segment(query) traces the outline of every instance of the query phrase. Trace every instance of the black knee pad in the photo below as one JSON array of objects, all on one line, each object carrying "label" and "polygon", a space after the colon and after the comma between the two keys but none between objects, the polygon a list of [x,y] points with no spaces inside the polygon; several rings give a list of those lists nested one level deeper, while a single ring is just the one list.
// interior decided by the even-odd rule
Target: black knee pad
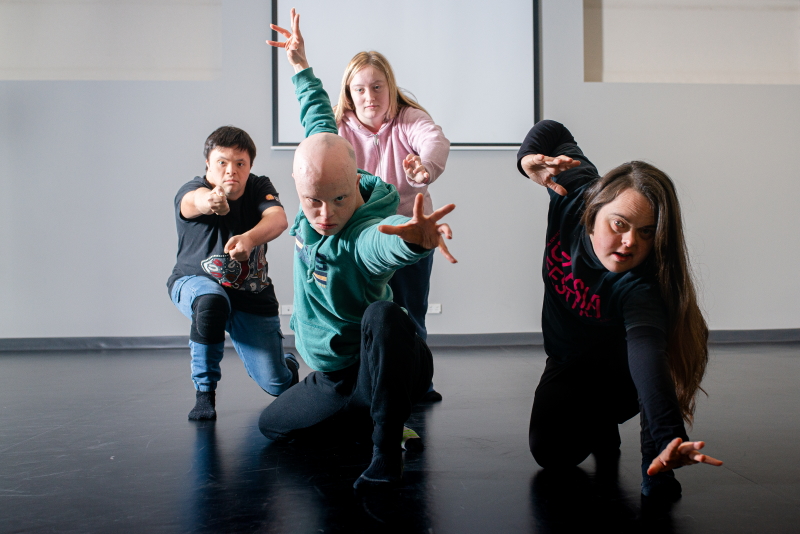
[{"label": "black knee pad", "polygon": [[211,294],[198,296],[192,304],[193,315],[190,333],[190,340],[199,343],[209,345],[224,342],[225,338],[225,328],[230,313],[227,299],[220,295]]}]

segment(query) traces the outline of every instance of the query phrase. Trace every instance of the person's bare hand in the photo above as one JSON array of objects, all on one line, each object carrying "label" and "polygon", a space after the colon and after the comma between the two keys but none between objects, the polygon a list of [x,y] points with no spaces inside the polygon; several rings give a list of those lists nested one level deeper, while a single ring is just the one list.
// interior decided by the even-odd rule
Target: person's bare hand
[{"label": "person's bare hand", "polygon": [[283,35],[287,40],[283,42],[267,40],[266,43],[272,46],[285,49],[290,63],[294,68],[296,73],[309,67],[305,54],[304,41],[299,26],[300,15],[292,7],[291,12],[291,20],[292,30],[291,32],[274,24],[270,24],[271,29]]},{"label": "person's bare hand", "polygon": [[531,180],[538,184],[549,188],[561,196],[565,196],[567,192],[565,188],[553,181],[553,177],[564,171],[578,166],[581,162],[565,156],[550,157],[540,154],[530,154],[523,157],[521,161],[521,165],[524,172],[529,176]]},{"label": "person's bare hand", "polygon": [[231,237],[226,244],[224,248],[224,252],[230,255],[231,258],[241,262],[248,261],[254,245],[246,235],[242,234]]},{"label": "person's bare hand", "polygon": [[417,194],[414,205],[412,218],[404,224],[398,225],[379,225],[378,230],[383,233],[391,235],[396,235],[405,241],[429,250],[438,247],[443,255],[452,263],[457,263],[456,259],[451,255],[443,239],[452,239],[452,231],[448,224],[439,224],[438,221],[455,209],[455,204],[450,204],[442,207],[435,211],[429,216],[425,216],[423,209],[424,198],[422,194]]},{"label": "person's bare hand", "polygon": [[195,195],[195,206],[200,212],[206,215],[210,215],[214,214],[222,216],[226,215],[230,210],[225,192],[221,186],[216,186],[214,189],[202,192],[198,189]]},{"label": "person's bare hand", "polygon": [[430,174],[422,163],[420,156],[413,154],[408,154],[402,162],[403,168],[408,179],[419,184],[424,184],[429,182],[430,178]]},{"label": "person's bare hand", "polygon": [[667,445],[667,446],[652,462],[646,473],[651,476],[661,472],[673,469],[677,467],[699,463],[705,463],[710,465],[719,466],[723,465],[722,461],[699,452],[706,444],[702,441],[691,441],[683,442],[681,438],[676,438]]}]

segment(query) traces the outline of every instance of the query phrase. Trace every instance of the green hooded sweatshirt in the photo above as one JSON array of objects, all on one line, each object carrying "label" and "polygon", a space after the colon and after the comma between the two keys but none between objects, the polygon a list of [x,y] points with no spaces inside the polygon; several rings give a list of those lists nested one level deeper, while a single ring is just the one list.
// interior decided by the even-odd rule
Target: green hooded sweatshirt
[{"label": "green hooded sweatshirt", "polygon": [[[395,215],[399,202],[399,194],[394,186],[385,183],[377,177],[359,169],[361,193],[365,201],[336,235],[324,236],[316,232],[300,209],[290,230],[296,241],[294,267],[294,307],[290,325],[296,336],[296,348],[311,369],[328,372],[343,369],[352,365],[360,358],[361,321],[367,306],[376,301],[392,301],[392,293],[387,283],[396,269],[415,263],[432,251],[415,252],[399,237],[380,233],[377,228],[379,224],[398,225],[407,222],[409,217]],[[338,133],[329,99],[320,81],[309,67],[292,77],[301,110],[301,120],[306,136],[322,132]]]}]

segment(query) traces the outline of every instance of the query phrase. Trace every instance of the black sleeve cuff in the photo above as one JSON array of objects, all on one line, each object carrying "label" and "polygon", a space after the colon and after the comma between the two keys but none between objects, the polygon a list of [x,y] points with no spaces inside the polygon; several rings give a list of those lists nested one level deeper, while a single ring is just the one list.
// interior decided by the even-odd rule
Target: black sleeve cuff
[{"label": "black sleeve cuff", "polygon": [[427,249],[419,245],[411,243],[404,241],[405,245],[414,253],[417,254],[421,254],[429,251],[433,249]]}]

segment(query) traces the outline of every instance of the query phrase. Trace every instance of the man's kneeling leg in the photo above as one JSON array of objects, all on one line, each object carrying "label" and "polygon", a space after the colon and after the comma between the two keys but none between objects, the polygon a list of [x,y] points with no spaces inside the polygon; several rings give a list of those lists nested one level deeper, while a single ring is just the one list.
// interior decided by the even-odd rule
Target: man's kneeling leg
[{"label": "man's kneeling leg", "polygon": [[211,420],[216,419],[215,403],[215,393],[216,385],[221,377],[220,362],[223,356],[225,333],[225,326],[229,313],[229,305],[224,296],[213,294],[207,294],[196,297],[192,304],[192,324],[190,334],[190,344],[192,377],[196,390],[196,405],[189,415],[189,419],[196,420]]},{"label": "man's kneeling leg", "polygon": [[[349,395],[353,388],[357,371],[357,366],[329,373],[314,371],[296,385],[285,391],[263,410],[259,420],[259,429],[266,438],[276,441],[287,441],[313,435],[315,440],[322,439],[338,440],[342,437],[328,420],[342,419],[345,415],[344,411],[348,403]],[[349,429],[343,428],[341,433],[346,433]]]}]

